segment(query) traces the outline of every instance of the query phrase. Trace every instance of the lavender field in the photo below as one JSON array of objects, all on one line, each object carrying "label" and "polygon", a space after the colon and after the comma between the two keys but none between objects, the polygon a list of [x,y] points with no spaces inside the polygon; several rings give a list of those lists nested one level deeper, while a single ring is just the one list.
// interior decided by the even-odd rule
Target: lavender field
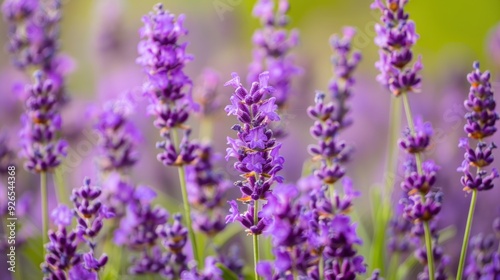
[{"label": "lavender field", "polygon": [[469,1],[463,0],[333,0],[202,0],[143,1],[117,0],[3,0],[1,4],[0,101],[0,279],[92,280],[97,279],[273,280],[440,279],[499,280],[500,272],[499,139],[500,50],[500,2],[496,0]]}]

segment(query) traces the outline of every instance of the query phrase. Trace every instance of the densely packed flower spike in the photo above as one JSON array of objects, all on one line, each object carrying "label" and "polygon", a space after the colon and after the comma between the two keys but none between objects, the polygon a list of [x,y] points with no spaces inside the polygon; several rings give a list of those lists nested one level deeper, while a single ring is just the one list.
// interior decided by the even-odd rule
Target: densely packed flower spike
[{"label": "densely packed flower spike", "polygon": [[122,173],[128,169],[136,163],[138,159],[136,145],[140,137],[139,132],[129,118],[130,113],[129,109],[131,105],[125,104],[116,101],[106,104],[104,109],[98,116],[98,121],[95,128],[99,135],[99,146],[101,153],[99,163],[100,169],[104,172],[116,171]]},{"label": "densely packed flower spike", "polygon": [[58,134],[61,127],[61,117],[57,109],[57,98],[55,94],[53,81],[45,77],[42,72],[35,73],[35,83],[27,89],[29,95],[26,101],[26,111],[22,118],[23,128],[20,135],[23,150],[21,154],[26,160],[25,167],[28,171],[39,173],[51,171],[58,166],[61,162],[62,157],[66,155],[66,142],[58,139]]},{"label": "densely packed flower spike", "polygon": [[287,275],[295,275],[295,277],[308,277],[315,266],[315,257],[307,246],[307,237],[306,233],[308,228],[309,222],[303,214],[303,207],[299,202],[299,192],[296,186],[281,184],[274,189],[272,194],[268,195],[268,202],[263,209],[265,216],[272,216],[273,219],[265,233],[269,234],[272,238],[273,246],[273,253],[276,257],[275,262],[265,261],[259,262],[258,267],[259,274],[266,279],[273,279],[283,277]]},{"label": "densely packed flower spike", "polygon": [[420,58],[412,65],[410,64],[413,58],[413,53],[411,49],[414,45],[419,37],[416,32],[415,27],[415,23],[409,19],[409,15],[404,9],[409,0],[386,0],[384,4],[382,0],[375,0],[371,7],[373,9],[379,9],[381,13],[380,23],[375,26],[376,34],[375,42],[379,47],[380,60],[375,64],[380,73],[377,77],[378,82],[388,87],[395,96],[399,96],[402,92],[419,91],[421,84],[421,79],[418,72],[422,69]]},{"label": "densely packed flower spike", "polygon": [[336,34],[331,37],[330,43],[335,55],[331,58],[334,71],[334,74],[329,86],[329,89],[334,99],[337,103],[337,107],[335,109],[335,119],[339,124],[341,130],[349,126],[352,122],[352,120],[348,118],[349,107],[346,103],[353,93],[351,88],[355,82],[354,78],[352,76],[357,67],[360,62],[362,57],[360,51],[352,51],[352,41],[356,33],[355,29],[352,27],[345,27],[343,31],[343,36],[341,37]]},{"label": "densely packed flower spike", "polygon": [[169,215],[167,211],[161,207],[157,206],[153,207],[150,202],[156,197],[156,193],[148,187],[142,186],[138,186],[133,192],[127,207],[125,216],[121,219],[119,227],[115,232],[114,241],[119,245],[126,245],[130,250],[139,252],[140,256],[133,259],[132,264],[129,270],[131,274],[157,274],[168,275],[168,271],[165,271],[168,258],[161,250],[158,243],[159,236],[156,230],[158,226],[164,225],[167,221]]},{"label": "densely packed flower spike", "polygon": [[193,205],[195,211],[193,215],[194,228],[208,236],[213,237],[225,229],[226,225],[225,220],[227,209],[222,206],[225,202],[226,193],[231,186],[230,182],[224,179],[223,174],[217,171],[214,164],[218,158],[210,145],[206,144],[201,144],[198,149],[197,154],[197,160],[195,164],[187,168],[186,177],[190,203]]},{"label": "densely packed flower spike", "polygon": [[[198,257],[196,239],[192,226],[190,205],[188,199],[184,166],[194,162],[197,145],[189,139],[191,129],[185,124],[194,105],[191,94],[192,81],[184,72],[185,64],[192,60],[192,56],[186,53],[187,43],[178,43],[179,39],[189,32],[183,27],[184,15],[177,17],[163,9],[162,4],[156,4],[155,11],[142,18],[144,25],[140,30],[141,40],[138,46],[139,57],[136,62],[143,66],[148,78],[143,88],[144,92],[149,98],[151,103],[148,109],[149,113],[155,116],[154,125],[160,130],[160,134],[164,141],[158,142],[156,147],[163,151],[157,157],[159,161],[168,166],[178,166],[179,176],[183,200],[186,223],[188,229],[194,257],[199,265],[201,261]],[[179,143],[177,130],[184,131]]]},{"label": "densely packed flower spike", "polygon": [[67,98],[64,86],[64,76],[68,71],[70,62],[68,57],[59,54],[59,25],[61,18],[61,0],[42,1],[36,0],[5,0],[2,6],[2,10],[4,17],[8,24],[10,41],[8,45],[8,49],[14,56],[14,64],[21,69],[27,69],[31,67],[43,71],[48,78],[52,80],[54,89],[54,93],[59,105],[61,105],[66,102]]},{"label": "densely packed flower spike", "polygon": [[233,200],[229,202],[231,206],[230,213],[226,218],[226,223],[238,221],[245,227],[248,234],[253,235],[255,275],[258,279],[257,267],[258,259],[258,236],[262,233],[271,217],[267,217],[259,208],[259,200],[264,199],[271,193],[271,187],[276,182],[283,183],[283,179],[278,173],[283,167],[284,159],[279,153],[281,146],[276,140],[270,127],[271,123],[280,120],[275,103],[275,97],[266,98],[274,89],[268,85],[269,72],[264,72],[259,75],[259,81],[253,82],[249,91],[242,86],[240,78],[236,73],[232,74],[233,78],[224,85],[236,88],[230,99],[231,105],[226,106],[225,110],[228,115],[234,115],[240,123],[233,126],[232,129],[237,132],[238,139],[227,137],[228,145],[226,159],[235,158],[234,168],[241,173],[242,180],[235,181],[234,185],[240,188],[242,195],[238,200],[248,205],[245,213],[240,213],[237,202]]},{"label": "densely packed flower spike", "polygon": [[[106,254],[96,257],[97,237],[103,227],[103,220],[114,217],[114,213],[110,211],[107,207],[100,202],[101,189],[95,186],[90,186],[90,179],[86,178],[82,187],[74,190],[71,199],[74,205],[74,210],[64,205],[60,205],[52,211],[51,217],[53,221],[58,227],[58,231],[49,230],[49,243],[45,245],[47,252],[42,268],[44,275],[44,279],[56,280],[65,279],[98,279],[98,273],[108,263],[108,258]],[[78,247],[83,241],[86,244],[89,251],[84,253],[77,251]],[[67,227],[71,225],[74,217],[76,217],[77,223],[76,228],[68,233]]]},{"label": "densely packed flower spike", "polygon": [[278,173],[283,167],[284,158],[279,155],[280,145],[273,136],[273,132],[269,127],[270,123],[281,120],[278,115],[274,96],[265,100],[264,96],[274,89],[268,85],[269,73],[264,71],[259,77],[259,82],[253,82],[250,91],[244,88],[237,74],[233,74],[233,78],[224,85],[234,86],[235,91],[231,99],[231,105],[226,106],[225,110],[230,115],[235,115],[240,123],[231,128],[237,132],[238,139],[227,138],[229,147],[227,151],[226,160],[233,157],[237,160],[234,164],[234,168],[242,173],[243,180],[235,182],[235,186],[240,188],[242,195],[238,200],[248,205],[248,211],[240,215],[236,201],[230,201],[232,214],[226,217],[226,222],[240,221],[249,234],[260,235],[265,227],[266,217],[253,215],[255,203],[265,198],[271,190],[272,185],[276,182],[282,182],[283,178]]},{"label": "densely packed flower spike", "polygon": [[[487,143],[485,139],[492,136],[497,130],[495,126],[497,120],[500,119],[499,114],[495,111],[496,107],[496,103],[493,94],[493,90],[490,79],[491,75],[489,71],[481,72],[479,62],[474,62],[473,66],[474,70],[467,75],[467,79],[471,86],[469,91],[468,98],[464,101],[464,105],[468,112],[465,115],[466,122],[464,129],[471,141],[477,141],[476,148],[470,148],[469,139],[462,138],[458,146],[465,149],[464,160],[461,166],[458,170],[464,173],[460,180],[464,191],[468,192],[472,192],[471,202],[463,241],[462,250],[457,273],[458,277],[462,275],[464,268],[468,243],[477,197],[477,192],[489,190],[494,187],[494,180],[500,176],[497,168],[492,168],[489,173],[486,168],[492,164],[494,160],[492,151],[497,147],[493,142]],[[470,168],[475,168],[475,174],[471,173]]]},{"label": "densely packed flower spike", "polygon": [[[253,52],[253,60],[249,67],[249,71],[247,81],[250,84],[258,79],[259,74],[267,70],[269,73],[269,82],[275,89],[271,96],[277,98],[275,102],[278,107],[278,111],[281,115],[289,99],[292,78],[300,74],[302,70],[294,64],[293,57],[289,54],[292,49],[298,45],[299,35],[298,30],[293,30],[289,32],[285,29],[290,21],[287,15],[290,6],[288,0],[259,0],[255,5],[253,11],[253,15],[261,20],[263,27],[255,31],[253,38],[254,49]],[[276,139],[283,136],[287,133],[282,129],[275,128],[274,131]],[[276,6],[275,2],[278,2]]]},{"label": "densely packed flower spike", "polygon": [[[160,130],[160,134],[165,140],[156,146],[165,151],[158,155],[158,159],[166,165],[182,166],[189,163],[193,160],[194,144],[189,141],[190,129],[186,127],[185,123],[188,119],[192,104],[191,96],[191,80],[184,72],[183,66],[193,58],[185,52],[187,43],[179,44],[178,39],[187,34],[187,30],[183,27],[184,16],[180,15],[176,20],[174,15],[164,10],[162,4],[157,4],[153,13],[143,17],[144,27],[140,30],[141,40],[138,46],[139,56],[137,63],[143,66],[148,78],[143,88],[152,103],[148,109],[149,113],[155,117],[154,125]],[[180,145],[176,147],[175,129],[180,129],[184,131],[184,136]]]},{"label": "densely packed flower spike", "polygon": [[95,255],[95,251],[97,243],[95,239],[102,229],[104,219],[108,219],[114,217],[115,215],[107,206],[101,203],[100,198],[102,192],[100,188],[91,185],[90,179],[86,178],[82,187],[73,191],[71,199],[73,201],[75,209],[74,210],[77,216],[77,221],[78,225],[76,231],[79,237],[83,239],[89,248],[91,250],[82,256],[85,269],[92,272],[98,273],[107,262],[109,257],[105,254],[98,258]]},{"label": "densely packed flower spike", "polygon": [[63,279],[69,279],[68,274],[72,268],[77,267],[82,261],[82,255],[76,251],[79,243],[77,230],[67,231],[66,227],[70,225],[73,217],[72,210],[66,206],[62,205],[52,211],[52,217],[54,224],[58,227],[57,231],[49,230],[49,243],[45,245],[47,252],[44,262],[41,267],[44,274],[44,279],[50,280]]},{"label": "densely packed flower spike", "polygon": [[181,224],[182,216],[179,214],[175,214],[173,218],[174,220],[172,224],[168,224],[161,226],[157,227],[156,231],[159,237],[163,239],[162,243],[165,248],[169,251],[170,255],[169,261],[168,272],[171,276],[173,278],[179,277],[182,273],[188,269],[187,261],[188,259],[184,251],[184,248],[187,242],[188,238],[188,230]]}]

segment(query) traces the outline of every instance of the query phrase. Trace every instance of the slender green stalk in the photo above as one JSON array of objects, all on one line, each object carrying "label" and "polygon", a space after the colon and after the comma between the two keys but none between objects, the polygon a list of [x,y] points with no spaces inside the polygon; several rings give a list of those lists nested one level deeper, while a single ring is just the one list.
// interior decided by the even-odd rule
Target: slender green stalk
[{"label": "slender green stalk", "polygon": [[457,274],[457,280],[462,278],[467,251],[470,234],[475,207],[477,199],[477,190],[473,188],[468,216],[465,229],[463,241],[461,251],[458,269]]},{"label": "slender green stalk", "polygon": [[320,253],[319,264],[319,274],[320,280],[323,280],[324,278],[324,263],[323,252]]},{"label": "slender green stalk", "polygon": [[201,263],[198,254],[196,239],[194,231],[192,227],[192,224],[191,211],[188,199],[186,183],[185,174],[185,170],[183,166],[178,168],[181,187],[182,196],[183,200],[185,216],[190,238],[193,252],[193,256],[197,263],[197,266],[201,265]]},{"label": "slender green stalk", "polygon": [[[197,246],[196,237],[193,229],[192,224],[191,210],[188,198],[186,181],[185,170],[185,166],[179,166],[178,169],[179,179],[181,188],[181,192],[183,201],[184,211],[186,221],[186,225],[188,229],[189,237],[191,241],[193,256],[196,262],[198,268],[201,264],[201,261],[199,257]],[[176,148],[179,148],[179,144],[178,137],[176,129],[172,129],[172,137]]]},{"label": "slender green stalk", "polygon": [[203,140],[211,140],[213,135],[213,119],[210,117],[203,117],[205,118],[201,118],[200,123],[199,138]]},{"label": "slender green stalk", "polygon": [[[434,262],[432,246],[432,238],[430,230],[429,221],[424,221],[425,240],[427,255],[427,259],[429,274],[429,279],[434,280],[435,276],[434,271]],[[403,103],[406,115],[408,125],[412,134],[415,135],[415,131],[416,132],[411,109],[408,99],[407,92],[403,92],[402,95]],[[422,162],[420,154],[416,152],[415,157],[418,174],[422,174]],[[425,203],[425,195],[422,194],[422,202]]]},{"label": "slender green stalk", "polygon": [[[48,213],[48,205],[47,184],[47,173],[45,172],[41,172],[40,175],[41,198],[42,216],[42,233],[43,247],[48,241],[48,224],[49,220]],[[43,251],[44,253],[44,248]]]},{"label": "slender green stalk", "polygon": [[[254,265],[255,279],[258,280],[260,279],[257,272],[257,266],[259,259],[259,246],[258,235],[254,234],[253,237],[253,247],[254,261]],[[254,224],[256,225],[258,222],[258,212],[259,202],[260,201],[256,200],[254,202]]]},{"label": "slender green stalk", "polygon": [[393,254],[391,257],[390,263],[388,271],[387,278],[389,280],[397,280],[397,272],[399,264],[400,258],[400,253],[396,251]]},{"label": "slender green stalk", "polygon": [[70,200],[70,195],[69,195],[64,183],[64,179],[62,174],[61,172],[61,168],[57,167],[55,171],[53,177],[54,184],[56,189],[56,194],[58,203],[63,203],[67,205],[70,205],[71,201]]}]

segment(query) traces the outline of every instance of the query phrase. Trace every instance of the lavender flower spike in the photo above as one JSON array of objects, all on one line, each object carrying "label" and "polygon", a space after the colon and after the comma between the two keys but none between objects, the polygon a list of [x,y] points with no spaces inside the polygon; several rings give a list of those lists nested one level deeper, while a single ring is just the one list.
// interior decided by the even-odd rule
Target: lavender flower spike
[{"label": "lavender flower spike", "polygon": [[66,149],[67,145],[65,141],[57,139],[57,135],[61,127],[61,118],[57,110],[57,98],[54,91],[54,85],[52,80],[46,79],[41,72],[35,72],[35,83],[27,89],[29,93],[26,103],[26,111],[21,120],[23,124],[23,128],[20,133],[22,149],[21,155],[26,159],[25,168],[29,171],[36,173],[42,173],[51,171],[61,164],[61,158],[66,155]]},{"label": "lavender flower spike", "polygon": [[95,186],[91,186],[90,179],[85,178],[83,186],[78,189],[74,190],[71,199],[73,202],[75,207],[74,211],[77,215],[78,226],[77,227],[77,232],[80,238],[84,239],[90,250],[83,255],[84,267],[89,271],[97,273],[107,262],[108,258],[106,254],[104,254],[99,258],[95,258],[95,249],[97,244],[95,238],[100,232],[103,226],[104,219],[108,219],[114,217],[115,215],[108,207],[100,202],[100,197],[102,193],[101,189]]},{"label": "lavender flower spike", "polygon": [[41,266],[44,276],[43,280],[64,279],[69,279],[68,274],[73,267],[77,267],[82,261],[82,257],[80,253],[77,252],[79,241],[76,230],[74,230],[68,233],[66,227],[70,225],[73,217],[72,211],[69,207],[62,205],[52,211],[52,217],[53,221],[58,227],[57,231],[49,230],[49,243],[45,245],[47,253],[45,257],[45,261]]},{"label": "lavender flower spike", "polygon": [[[490,81],[491,76],[489,71],[481,72],[479,62],[474,62],[473,66],[474,70],[467,75],[467,79],[471,85],[468,96],[464,103],[465,107],[468,111],[465,116],[466,122],[464,129],[470,139],[464,138],[460,140],[459,147],[465,149],[463,165],[457,170],[464,173],[461,179],[464,191],[468,192],[472,192],[471,202],[463,242],[457,275],[460,279],[464,271],[465,261],[477,196],[478,191],[484,191],[492,189],[494,185],[493,181],[500,176],[497,168],[491,168],[490,172],[486,169],[494,162],[493,151],[497,146],[492,142],[489,143],[485,142],[485,138],[491,137],[497,130],[495,126],[496,122],[499,118],[499,114],[495,111],[496,105],[493,94],[493,89]],[[477,140],[476,148],[471,148],[469,144],[469,139],[473,141]],[[474,168],[476,172],[470,172],[470,168]]]},{"label": "lavender flower spike", "polygon": [[9,28],[9,39],[8,50],[13,54],[15,66],[23,70],[33,67],[44,72],[53,82],[54,93],[59,105],[63,104],[68,100],[64,86],[64,75],[72,69],[72,62],[68,57],[59,54],[59,25],[61,18],[61,8],[62,4],[60,0],[45,1],[33,0],[5,0],[2,6],[2,11]]},{"label": "lavender flower spike", "polygon": [[[239,76],[233,72],[233,78],[225,84],[235,87],[235,92],[231,98],[231,105],[226,106],[225,110],[230,115],[235,115],[240,122],[231,128],[237,132],[238,139],[228,138],[226,161],[232,156],[237,160],[234,164],[234,168],[242,173],[244,180],[235,182],[242,192],[242,197],[237,200],[248,204],[248,209],[252,208],[255,202],[265,198],[271,190],[272,185],[276,182],[282,182],[283,178],[277,174],[283,167],[284,158],[279,155],[280,145],[273,136],[273,131],[268,128],[271,123],[280,119],[276,111],[275,98],[264,99],[264,95],[271,93],[273,88],[268,86],[269,72],[264,72],[259,77],[259,82],[253,82],[250,92],[246,90],[240,82]],[[250,212],[240,215],[236,208],[234,200],[231,204],[234,213],[226,218],[229,223],[237,219],[246,227],[249,234],[260,235],[264,227],[265,217],[255,217]]]},{"label": "lavender flower spike", "polygon": [[419,37],[416,33],[415,27],[415,23],[409,19],[409,16],[404,9],[409,0],[385,0],[385,4],[382,0],[375,0],[370,7],[373,9],[379,9],[381,13],[380,23],[375,26],[376,35],[375,42],[379,47],[380,60],[375,65],[380,72],[377,77],[377,81],[390,89],[394,96],[398,96],[404,92],[419,91],[421,84],[421,79],[418,73],[422,68],[420,57],[412,66],[410,64],[413,58],[413,53],[411,49],[415,44]]},{"label": "lavender flower spike", "polygon": [[269,72],[260,73],[258,82],[253,82],[250,91],[244,88],[237,73],[233,73],[233,78],[224,85],[232,85],[236,89],[231,99],[231,105],[226,106],[225,110],[230,115],[234,115],[240,123],[231,128],[237,132],[238,139],[228,138],[226,161],[231,157],[237,158],[234,167],[244,179],[235,182],[235,186],[239,187],[243,197],[237,199],[247,205],[247,212],[240,213],[236,201],[230,201],[231,209],[231,214],[226,217],[226,222],[238,221],[245,227],[248,234],[253,235],[255,277],[258,279],[257,265],[259,260],[258,245],[258,237],[266,227],[267,222],[271,217],[259,210],[259,200],[264,199],[271,193],[271,188],[274,183],[283,181],[282,177],[277,174],[283,168],[284,158],[278,153],[282,145],[276,141],[270,128],[271,123],[280,119],[278,115],[274,97],[264,98],[273,91],[272,87],[268,86]]},{"label": "lavender flower spike", "polygon": [[[183,26],[184,16],[175,17],[172,13],[164,10],[162,4],[157,4],[152,12],[142,19],[144,25],[140,31],[141,40],[138,45],[139,56],[137,60],[138,64],[142,65],[147,75],[148,79],[143,88],[144,92],[149,98],[151,103],[148,109],[149,113],[155,117],[154,125],[160,130],[160,135],[165,140],[157,143],[157,147],[163,151],[156,157],[165,165],[179,167],[179,176],[183,200],[186,223],[189,233],[195,260],[200,264],[196,243],[196,239],[192,228],[191,213],[186,187],[186,182],[184,166],[192,163],[195,158],[196,144],[192,143],[189,138],[191,131],[189,127],[185,124],[194,105],[191,94],[192,82],[184,72],[184,67],[193,57],[186,53],[187,43],[179,43],[180,38],[188,33]],[[184,134],[180,140],[177,134],[180,129]]]},{"label": "lavender flower spike", "polygon": [[[260,73],[267,71],[269,72],[269,83],[273,85],[275,89],[271,96],[277,98],[275,102],[278,107],[278,111],[280,114],[284,111],[289,99],[292,78],[302,73],[302,69],[296,66],[290,53],[291,50],[298,45],[299,35],[298,30],[293,30],[289,32],[285,29],[289,22],[289,19],[287,15],[290,5],[288,0],[258,0],[253,9],[253,15],[259,19],[263,25],[261,29],[256,30],[253,36],[253,42],[254,46],[253,55],[253,60],[249,67],[249,71],[246,82],[251,83],[257,80]],[[286,132],[282,129],[274,128],[276,139],[285,136]],[[279,2],[276,6],[275,2]]]},{"label": "lavender flower spike", "polygon": [[129,118],[131,104],[115,101],[106,104],[104,109],[98,116],[99,120],[95,126],[95,128],[99,135],[99,146],[102,153],[99,162],[101,170],[105,172],[116,171],[125,171],[136,163],[138,159],[138,154],[135,147],[138,142],[140,137],[139,132]]}]

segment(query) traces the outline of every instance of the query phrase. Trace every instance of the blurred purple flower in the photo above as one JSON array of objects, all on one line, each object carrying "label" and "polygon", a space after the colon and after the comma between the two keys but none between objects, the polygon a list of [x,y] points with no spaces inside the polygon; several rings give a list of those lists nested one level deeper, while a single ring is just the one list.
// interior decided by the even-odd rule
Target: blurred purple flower
[{"label": "blurred purple flower", "polygon": [[28,171],[37,173],[50,171],[57,167],[61,162],[61,158],[66,155],[66,142],[62,140],[58,140],[57,134],[61,127],[61,118],[58,112],[54,86],[52,81],[45,78],[41,72],[35,73],[35,83],[27,89],[30,93],[26,101],[26,111],[21,120],[23,124],[23,128],[20,133],[22,149],[21,156],[27,160],[25,167]]}]

